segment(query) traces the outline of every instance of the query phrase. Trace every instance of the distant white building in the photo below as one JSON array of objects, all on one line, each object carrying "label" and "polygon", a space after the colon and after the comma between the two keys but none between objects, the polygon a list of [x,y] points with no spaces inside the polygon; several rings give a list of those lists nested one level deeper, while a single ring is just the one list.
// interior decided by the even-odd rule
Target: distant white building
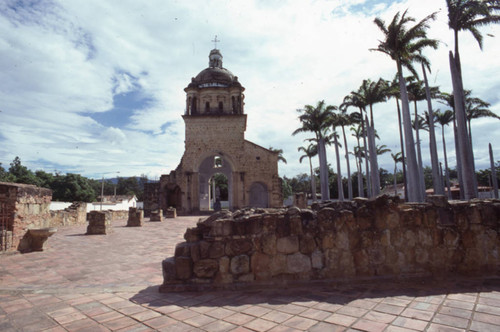
[{"label": "distant white building", "polygon": [[99,201],[97,202],[93,202],[87,205],[87,211],[98,210],[112,210],[116,211],[125,210],[129,210],[130,207],[137,207],[137,197],[134,195],[110,195],[108,196],[104,195],[101,204],[101,196],[98,197]]}]

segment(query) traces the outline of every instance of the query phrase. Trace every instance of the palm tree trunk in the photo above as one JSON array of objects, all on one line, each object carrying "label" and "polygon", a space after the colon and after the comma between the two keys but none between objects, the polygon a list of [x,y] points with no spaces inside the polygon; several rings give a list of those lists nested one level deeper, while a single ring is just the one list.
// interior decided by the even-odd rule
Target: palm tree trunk
[{"label": "palm tree trunk", "polygon": [[[364,197],[363,177],[362,168],[362,161],[360,156],[356,156],[355,154],[356,163],[358,171],[357,179],[358,181],[358,197]],[[357,138],[357,141],[358,151],[361,151],[361,148],[359,138]]]},{"label": "palm tree trunk", "polygon": [[402,128],[401,113],[399,102],[398,98],[396,98],[397,109],[398,113],[398,121],[400,140],[401,149],[402,157],[403,183],[404,181],[404,198],[406,202],[408,199],[407,174],[406,176],[406,163],[405,152],[403,134]]},{"label": "palm tree trunk", "polygon": [[459,196],[461,200],[465,199],[463,187],[463,185],[462,168],[460,160],[461,152],[459,147],[457,129],[456,120],[454,116],[453,123],[453,129],[455,146],[456,160],[457,175],[460,189],[459,192]]},{"label": "palm tree trunk", "polygon": [[367,191],[367,196],[371,198],[371,188],[370,171],[368,158],[367,143],[367,137],[366,139],[367,134],[367,130],[365,130],[365,121],[363,117],[363,113],[361,110],[361,120],[363,136],[364,145],[365,161],[365,171],[366,175]]},{"label": "palm tree trunk", "polygon": [[423,197],[425,197],[425,191],[426,191],[424,175],[423,170],[423,166],[421,150],[421,143],[419,135],[419,123],[417,106],[417,102],[415,99],[414,103],[415,115],[415,129],[416,133],[417,149],[417,155],[419,171],[420,188],[422,193]]},{"label": "palm tree trunk", "polygon": [[429,118],[429,143],[431,159],[431,166],[432,170],[433,184],[434,194],[442,195],[444,194],[442,181],[441,180],[441,176],[439,175],[438,158],[436,142],[434,123],[434,115],[432,106],[431,97],[427,76],[424,64],[422,62],[422,67],[427,101]]},{"label": "palm tree trunk", "polygon": [[340,160],[340,156],[338,144],[337,135],[334,130],[333,137],[334,135],[334,140],[335,150],[337,162],[337,172],[338,192],[338,197],[339,201],[344,201],[343,185],[342,180],[341,169]]},{"label": "palm tree trunk", "polygon": [[490,158],[491,176],[491,182],[492,180],[494,198],[498,199],[499,198],[499,194],[498,189],[499,191],[498,185],[498,181],[497,177],[496,172],[493,155],[492,146],[490,142],[489,145],[489,154]]},{"label": "palm tree trunk", "polygon": [[312,163],[312,159],[313,158],[309,157],[310,168],[311,184],[311,190],[313,203],[317,201],[316,192],[316,187],[315,176],[313,172]]},{"label": "palm tree trunk", "polygon": [[397,195],[397,181],[396,177],[397,171],[397,162],[395,162],[394,173],[393,177],[394,193],[396,197]]},{"label": "palm tree trunk", "polygon": [[348,150],[347,141],[345,132],[345,128],[346,127],[342,126],[342,129],[344,141],[345,155],[347,167],[348,185],[348,199],[351,200],[352,200],[353,196],[352,179],[351,180],[350,164]]},{"label": "palm tree trunk", "polygon": [[400,90],[402,105],[403,120],[408,166],[408,201],[413,202],[421,202],[424,200],[420,188],[420,178],[417,164],[415,148],[412,130],[408,96],[406,88],[406,82],[402,73],[402,68],[401,63],[397,60],[397,66],[399,78]]},{"label": "palm tree trunk", "polygon": [[367,116],[365,120],[366,121],[368,130],[367,135],[368,135],[369,153],[370,168],[371,170],[370,174],[371,182],[371,197],[375,197],[379,195],[380,191],[380,182],[378,174],[378,168],[377,155],[375,143],[375,135],[373,125],[373,123],[369,123]]},{"label": "palm tree trunk", "polygon": [[463,88],[461,82],[460,67],[458,57],[455,58],[450,50],[449,57],[450,67],[452,79],[454,95],[455,115],[457,123],[457,136],[458,146],[460,153],[460,160],[463,185],[460,189],[464,191],[464,198],[467,200],[477,197],[477,188],[474,188],[474,168],[471,153],[470,142],[466,127],[466,118],[464,104]]},{"label": "palm tree trunk", "polygon": [[452,198],[451,191],[451,187],[449,175],[449,170],[447,158],[446,145],[445,137],[444,132],[444,124],[442,127],[442,135],[443,149],[445,165],[445,175],[448,193],[448,199],[451,200]]},{"label": "palm tree trunk", "polygon": [[326,201],[330,200],[329,186],[328,171],[327,158],[326,154],[325,141],[323,137],[320,137],[318,141],[318,151],[320,166],[320,181],[322,201]]}]

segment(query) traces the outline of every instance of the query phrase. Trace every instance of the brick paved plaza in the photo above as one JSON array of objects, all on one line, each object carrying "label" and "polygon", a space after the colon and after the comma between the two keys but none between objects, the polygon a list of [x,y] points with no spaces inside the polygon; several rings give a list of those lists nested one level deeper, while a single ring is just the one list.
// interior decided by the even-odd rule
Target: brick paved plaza
[{"label": "brick paved plaza", "polygon": [[185,228],[195,224],[199,217],[179,217],[160,223],[146,222],[144,227],[128,228],[125,220],[113,222],[113,233],[108,235],[85,236],[86,226],[63,227],[49,240],[49,251],[25,254],[0,255],[0,331],[271,331],[500,331],[500,279],[459,279],[452,281],[415,280],[406,282],[393,282],[382,280],[352,283],[345,282],[319,285],[297,289],[274,289],[160,294],[157,287],[162,283],[161,260],[173,255],[175,244],[182,241]]}]

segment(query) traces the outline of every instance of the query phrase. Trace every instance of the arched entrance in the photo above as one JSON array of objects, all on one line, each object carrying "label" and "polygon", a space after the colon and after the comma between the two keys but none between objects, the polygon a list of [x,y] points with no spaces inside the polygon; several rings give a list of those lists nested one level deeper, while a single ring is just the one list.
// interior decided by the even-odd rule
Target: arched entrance
[{"label": "arched entrance", "polygon": [[233,207],[232,196],[233,193],[232,188],[232,177],[233,167],[228,159],[221,155],[211,155],[203,160],[200,165],[198,173],[199,175],[199,211],[206,211],[213,210],[216,199],[219,194],[219,201],[221,201],[221,187],[219,187],[219,193],[217,191],[217,185],[219,182],[219,186],[223,181],[220,179],[224,178],[227,186],[227,206],[223,206],[230,209]]},{"label": "arched entrance", "polygon": [[168,189],[167,194],[167,203],[168,207],[173,207],[177,209],[175,210],[181,211],[182,209],[182,201],[181,190],[180,188],[177,184],[174,188],[170,189]]},{"label": "arched entrance", "polygon": [[250,187],[249,203],[250,207],[254,207],[265,208],[269,207],[268,192],[267,187],[265,184],[258,182],[254,182]]}]

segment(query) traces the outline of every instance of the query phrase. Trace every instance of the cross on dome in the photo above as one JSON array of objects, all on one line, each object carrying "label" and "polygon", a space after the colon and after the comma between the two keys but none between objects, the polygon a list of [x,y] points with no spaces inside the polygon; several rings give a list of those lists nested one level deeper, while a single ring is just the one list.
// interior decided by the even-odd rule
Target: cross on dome
[{"label": "cross on dome", "polygon": [[217,42],[219,42],[221,41],[217,39],[217,35],[216,34],[214,40],[210,40],[213,42],[214,42],[214,49],[217,49]]}]

